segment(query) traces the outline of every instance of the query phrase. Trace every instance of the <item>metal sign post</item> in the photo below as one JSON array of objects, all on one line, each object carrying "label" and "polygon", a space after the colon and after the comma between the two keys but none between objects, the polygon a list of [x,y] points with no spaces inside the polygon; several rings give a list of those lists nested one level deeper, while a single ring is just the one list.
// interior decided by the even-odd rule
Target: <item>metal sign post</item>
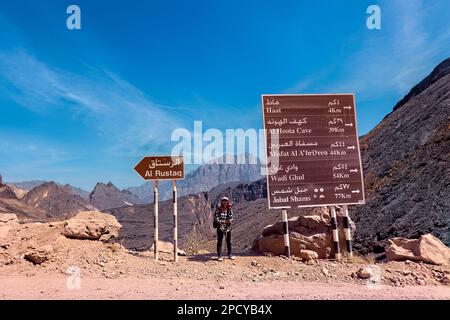
[{"label": "metal sign post", "polygon": [[341,255],[338,232],[337,223],[336,211],[335,206],[330,206],[331,215],[331,219],[332,233],[334,244],[335,257],[336,261],[341,259]]},{"label": "metal sign post", "polygon": [[173,220],[174,218],[173,225],[173,236],[174,256],[174,261],[178,263],[178,236],[177,227],[178,229],[177,222],[177,191],[176,182],[177,181],[173,180]]},{"label": "metal sign post", "polygon": [[290,258],[291,256],[290,248],[289,233],[288,221],[287,214],[287,210],[283,208],[282,213],[283,229],[284,239],[285,253],[286,257]]},{"label": "metal sign post", "polygon": [[345,205],[343,207],[343,212],[344,216],[343,219],[344,231],[347,247],[347,252],[349,257],[352,257],[353,255],[352,246],[352,242],[350,226],[350,220],[348,211],[348,207],[349,206]]},{"label": "metal sign post", "polygon": [[184,162],[182,156],[150,156],[148,157],[144,157],[134,168],[137,173],[145,180],[153,180],[154,182],[153,190],[154,196],[154,256],[157,261],[159,258],[159,253],[158,218],[159,202],[158,187],[158,180],[172,180],[173,188],[173,231],[174,253],[174,261],[178,263],[178,243],[177,220],[177,195],[176,180],[184,179]]},{"label": "metal sign post", "polygon": [[158,186],[158,180],[155,180],[154,183],[154,254],[155,260],[158,260],[159,256],[158,243],[159,242],[158,235],[158,207],[159,203]]}]

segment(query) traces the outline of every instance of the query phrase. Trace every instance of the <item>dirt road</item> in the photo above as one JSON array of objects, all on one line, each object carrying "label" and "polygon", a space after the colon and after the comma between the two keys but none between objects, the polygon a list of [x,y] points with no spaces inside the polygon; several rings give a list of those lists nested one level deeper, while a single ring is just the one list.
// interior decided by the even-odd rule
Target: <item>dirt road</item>
[{"label": "dirt road", "polygon": [[0,299],[7,299],[225,299],[327,299],[443,299],[450,300],[450,288],[439,286],[411,286],[398,288],[382,285],[377,289],[369,289],[366,285],[339,283],[321,283],[286,281],[276,281],[255,283],[231,281],[223,284],[213,281],[173,280],[164,280],[156,278],[123,278],[117,279],[81,278],[80,289],[67,289],[67,277],[62,276],[30,277],[0,277]]}]

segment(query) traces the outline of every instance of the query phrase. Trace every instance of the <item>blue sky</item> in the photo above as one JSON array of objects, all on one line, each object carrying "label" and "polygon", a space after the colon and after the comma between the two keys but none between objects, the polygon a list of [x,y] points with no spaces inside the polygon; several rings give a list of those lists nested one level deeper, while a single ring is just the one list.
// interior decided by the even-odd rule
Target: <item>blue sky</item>
[{"label": "blue sky", "polygon": [[[52,180],[91,189],[97,181],[111,181],[120,187],[139,185],[141,181],[132,168],[142,155],[169,152],[174,145],[169,141],[172,129],[181,128],[193,129],[193,120],[202,120],[204,128],[258,128],[262,126],[260,99],[261,93],[310,93],[355,92],[360,134],[368,133],[392,109],[393,105],[450,53],[450,1],[390,0],[376,2],[360,0],[332,1],[262,1],[182,0],[156,1],[141,0],[129,1],[59,0],[37,1],[16,0],[0,2],[0,171],[8,182],[38,179]],[[81,8],[82,30],[69,31],[66,27],[66,8],[75,3]],[[366,29],[366,8],[372,4],[379,4],[382,15],[382,30]]]}]

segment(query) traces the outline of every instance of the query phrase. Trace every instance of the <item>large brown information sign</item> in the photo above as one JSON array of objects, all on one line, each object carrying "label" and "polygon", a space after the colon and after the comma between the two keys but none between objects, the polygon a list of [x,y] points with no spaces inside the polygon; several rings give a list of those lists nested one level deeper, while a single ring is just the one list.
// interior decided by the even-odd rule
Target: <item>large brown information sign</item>
[{"label": "large brown information sign", "polygon": [[356,121],[355,100],[353,94],[325,94],[323,95],[262,95],[262,102],[264,126],[266,130],[266,153],[268,158],[272,159],[278,156],[278,164],[267,178],[269,208],[285,208],[361,204],[365,202],[362,170]]},{"label": "large brown information sign", "polygon": [[177,180],[184,179],[184,166],[183,157],[179,156],[150,156],[148,157],[144,157],[134,168],[136,172],[140,175],[146,180]]}]

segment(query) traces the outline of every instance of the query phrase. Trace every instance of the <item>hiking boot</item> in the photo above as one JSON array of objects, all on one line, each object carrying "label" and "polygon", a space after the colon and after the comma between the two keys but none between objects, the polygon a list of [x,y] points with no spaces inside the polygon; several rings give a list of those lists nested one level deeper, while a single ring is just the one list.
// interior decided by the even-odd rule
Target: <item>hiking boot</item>
[{"label": "hiking boot", "polygon": [[219,261],[223,261],[223,259],[220,255],[217,259]]},{"label": "hiking boot", "polygon": [[228,256],[230,260],[235,260],[236,259],[235,256],[231,255]]}]

